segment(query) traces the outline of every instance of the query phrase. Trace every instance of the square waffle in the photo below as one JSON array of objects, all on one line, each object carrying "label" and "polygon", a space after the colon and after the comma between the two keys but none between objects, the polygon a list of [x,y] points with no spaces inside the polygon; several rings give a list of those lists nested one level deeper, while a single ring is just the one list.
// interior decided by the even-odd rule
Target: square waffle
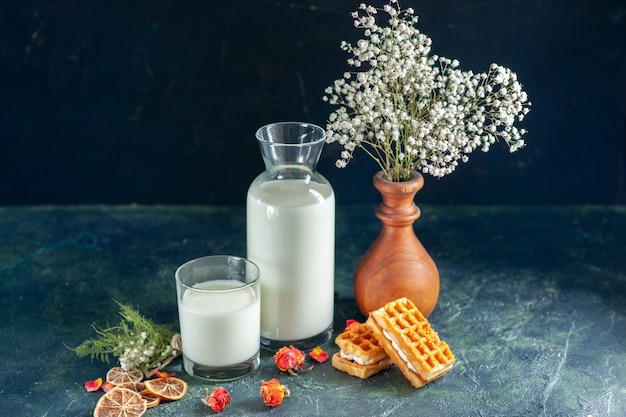
[{"label": "square waffle", "polygon": [[348,328],[336,337],[335,341],[341,351],[334,354],[332,358],[332,365],[337,369],[343,371],[360,378],[366,378],[388,368],[392,362],[376,338],[365,324],[359,324]]},{"label": "square waffle", "polygon": [[447,344],[441,340],[428,321],[409,299],[401,298],[387,304],[379,309],[371,312],[366,324],[392,360],[401,370],[414,387],[418,388],[446,373],[453,365],[455,358]]},{"label": "square waffle", "polygon": [[365,364],[375,363],[388,357],[383,348],[379,343],[377,339],[365,324],[358,324],[350,327],[336,337],[335,342],[344,354],[359,358]]}]

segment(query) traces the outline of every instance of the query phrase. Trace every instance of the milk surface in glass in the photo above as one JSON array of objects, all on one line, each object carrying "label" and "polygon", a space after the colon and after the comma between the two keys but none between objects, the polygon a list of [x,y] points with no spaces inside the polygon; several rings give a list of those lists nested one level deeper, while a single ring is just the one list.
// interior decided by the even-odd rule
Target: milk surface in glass
[{"label": "milk surface in glass", "polygon": [[253,183],[248,193],[247,202],[247,257],[259,266],[262,298],[261,315],[261,337],[274,340],[301,340],[318,335],[330,326],[333,320],[334,284],[334,232],[335,198],[331,185],[297,179],[283,179],[257,184]]},{"label": "milk surface in glass", "polygon": [[[257,353],[259,348],[259,342],[260,298],[255,296],[253,287],[236,291],[202,292],[186,291],[178,302],[180,326],[184,355],[193,362],[204,365],[215,366],[222,366],[236,364],[249,359]],[[208,290],[226,290],[241,287],[244,283],[231,280],[215,280],[195,284],[193,288]]]}]

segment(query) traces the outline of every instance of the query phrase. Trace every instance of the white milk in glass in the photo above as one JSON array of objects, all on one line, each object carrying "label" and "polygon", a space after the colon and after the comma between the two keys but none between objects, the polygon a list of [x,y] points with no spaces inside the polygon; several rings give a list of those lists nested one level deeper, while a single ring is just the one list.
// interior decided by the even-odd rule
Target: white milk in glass
[{"label": "white milk in glass", "polygon": [[[249,359],[258,352],[260,336],[259,331],[260,309],[260,298],[255,296],[254,289],[250,287],[239,291],[197,292],[186,290],[181,300],[178,301],[180,327],[184,354],[189,359],[198,364],[213,366],[222,366],[240,363]],[[242,282],[230,280],[215,280],[195,284],[193,288],[212,290],[225,290],[244,286]]]},{"label": "white milk in glass", "polygon": [[331,185],[298,179],[283,179],[252,184],[248,192],[247,203],[247,258],[259,266],[262,298],[261,313],[261,337],[266,339],[290,341],[302,340],[318,335],[332,325],[334,296],[334,244],[335,198]]}]

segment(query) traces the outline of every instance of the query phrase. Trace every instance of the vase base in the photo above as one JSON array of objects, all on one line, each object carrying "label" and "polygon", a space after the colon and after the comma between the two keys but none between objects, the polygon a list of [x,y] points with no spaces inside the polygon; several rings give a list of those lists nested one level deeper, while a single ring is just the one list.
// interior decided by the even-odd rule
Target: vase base
[{"label": "vase base", "polygon": [[269,339],[261,336],[261,348],[274,352],[285,346],[293,346],[302,351],[309,351],[319,346],[326,344],[331,340],[333,333],[333,328],[332,323],[323,331],[315,336],[300,340],[279,340]]}]

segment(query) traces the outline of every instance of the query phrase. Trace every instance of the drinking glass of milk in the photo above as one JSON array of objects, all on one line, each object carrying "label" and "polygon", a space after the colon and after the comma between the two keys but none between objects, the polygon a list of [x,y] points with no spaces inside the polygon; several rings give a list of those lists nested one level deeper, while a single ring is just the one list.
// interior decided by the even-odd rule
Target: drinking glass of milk
[{"label": "drinking glass of milk", "polygon": [[188,374],[214,381],[227,381],[243,377],[255,371],[259,364],[260,334],[260,295],[259,268],[248,260],[237,256],[218,255],[203,257],[189,261],[178,268],[175,274],[184,368]]},{"label": "drinking glass of milk", "polygon": [[259,266],[261,273],[262,300],[261,305],[261,346],[275,351],[284,345],[293,345],[300,349],[308,350],[329,341],[331,337],[334,307],[335,198],[333,188],[327,180],[315,170],[320,155],[325,142],[325,130],[313,124],[296,122],[282,122],[269,124],[258,129],[256,136],[265,165],[265,170],[253,181],[248,190],[246,206],[247,218],[247,258]]}]

